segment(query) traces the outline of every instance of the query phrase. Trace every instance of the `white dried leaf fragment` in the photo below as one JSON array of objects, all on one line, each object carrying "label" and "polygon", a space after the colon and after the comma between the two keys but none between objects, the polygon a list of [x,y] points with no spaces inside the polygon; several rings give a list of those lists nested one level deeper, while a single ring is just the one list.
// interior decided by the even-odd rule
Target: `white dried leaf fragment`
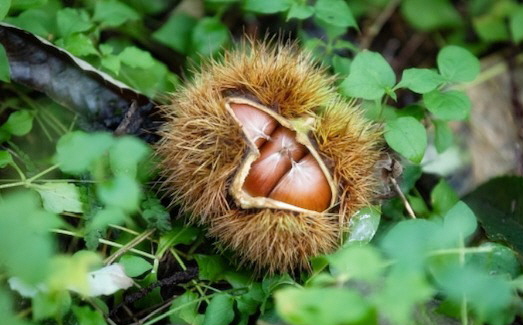
[{"label": "white dried leaf fragment", "polygon": [[89,296],[93,297],[101,295],[110,295],[121,289],[127,289],[133,285],[133,280],[125,274],[123,266],[120,264],[116,263],[111,265],[104,267],[96,271],[91,272],[88,274],[89,292]]}]

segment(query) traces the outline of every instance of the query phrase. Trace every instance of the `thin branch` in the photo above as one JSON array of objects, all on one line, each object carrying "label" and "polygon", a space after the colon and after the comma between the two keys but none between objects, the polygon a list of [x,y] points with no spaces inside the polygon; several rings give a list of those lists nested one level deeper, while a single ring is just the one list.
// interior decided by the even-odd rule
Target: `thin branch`
[{"label": "thin branch", "polygon": [[415,213],[414,212],[410,204],[401,190],[395,178],[391,176],[390,175],[389,179],[393,185],[396,192],[397,192],[401,199],[408,213],[412,219],[416,219]]},{"label": "thin branch", "polygon": [[401,0],[391,0],[387,6],[378,16],[371,26],[367,29],[367,33],[363,36],[359,46],[363,49],[367,49],[372,43],[374,39],[378,34],[381,30],[384,24],[388,21],[390,17],[394,12],[399,4]]}]

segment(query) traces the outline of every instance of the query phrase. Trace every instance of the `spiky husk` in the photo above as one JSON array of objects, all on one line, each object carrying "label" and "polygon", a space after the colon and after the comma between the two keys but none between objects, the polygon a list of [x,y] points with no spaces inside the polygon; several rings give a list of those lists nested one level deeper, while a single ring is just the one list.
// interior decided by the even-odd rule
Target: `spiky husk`
[{"label": "spiky husk", "polygon": [[[363,119],[352,104],[339,98],[332,85],[333,80],[307,56],[291,45],[270,46],[263,43],[244,43],[236,50],[225,53],[221,60],[212,60],[204,64],[191,83],[173,95],[172,104],[163,109],[168,121],[161,133],[162,139],[156,149],[160,157],[165,188],[171,193],[174,202],[191,213],[190,222],[206,225],[210,234],[218,239],[219,246],[237,252],[241,263],[251,263],[256,269],[274,272],[307,267],[309,257],[330,252],[340,243],[339,238],[351,215],[373,197],[373,189],[376,184],[373,167],[379,156],[379,135],[371,125]],[[315,130],[311,136],[317,143],[319,152],[332,167],[333,178],[340,186],[341,199],[338,206],[328,213],[311,215],[276,209],[256,209],[244,210],[237,206],[229,194],[229,186],[248,149],[242,130],[225,108],[225,99],[229,96],[243,96],[275,110],[284,117],[292,119],[307,116],[317,118]]]}]

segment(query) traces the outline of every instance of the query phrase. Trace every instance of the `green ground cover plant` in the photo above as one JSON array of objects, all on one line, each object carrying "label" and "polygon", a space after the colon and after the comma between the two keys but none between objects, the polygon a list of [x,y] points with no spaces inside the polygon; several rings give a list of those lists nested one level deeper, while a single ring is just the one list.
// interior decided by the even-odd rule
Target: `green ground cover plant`
[{"label": "green ground cover plant", "polygon": [[[521,254],[523,250],[523,179],[518,171],[492,180],[464,194],[450,177],[427,176],[430,150],[438,156],[464,144],[454,125],[469,119],[473,105],[466,88],[508,70],[504,64],[482,70],[480,59],[493,52],[514,51],[511,61],[520,62],[523,37],[523,5],[515,0],[481,0],[461,1],[439,0],[346,0],[185,0],[102,0],[0,0],[0,22],[19,27],[80,58],[159,103],[166,104],[169,93],[179,89],[202,60],[219,57],[245,34],[261,38],[286,35],[336,75],[339,93],[357,100],[366,116],[380,125],[395,161],[404,166],[402,176],[386,175],[397,196],[361,210],[353,217],[342,247],[332,254],[311,259],[312,271],[292,274],[255,275],[249,268],[238,268],[226,252],[219,252],[200,227],[187,225],[176,206],[167,207],[160,192],[152,145],[133,135],[116,135],[82,122],[82,116],[40,93],[11,80],[8,54],[0,45],[0,308],[3,324],[58,324],[62,325],[127,324],[297,324],[333,325],[342,324],[519,324],[523,312]],[[421,36],[426,44],[418,54],[401,51]],[[123,267],[123,272],[92,273],[116,262]],[[391,57],[391,38],[403,44]],[[394,32],[399,29],[410,36],[402,39]],[[109,294],[103,290],[116,285]]]}]

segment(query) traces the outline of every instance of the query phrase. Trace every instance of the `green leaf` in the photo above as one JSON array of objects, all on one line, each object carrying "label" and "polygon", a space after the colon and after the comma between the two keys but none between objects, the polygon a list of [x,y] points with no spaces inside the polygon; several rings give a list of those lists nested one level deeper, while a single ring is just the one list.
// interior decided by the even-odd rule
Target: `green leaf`
[{"label": "green leaf", "polygon": [[90,221],[87,226],[86,232],[103,230],[110,224],[114,224],[118,225],[123,223],[125,221],[126,217],[125,213],[120,208],[114,207],[107,207],[96,212],[94,216]]},{"label": "green leaf", "polygon": [[443,179],[441,179],[431,192],[431,203],[434,210],[437,214],[444,215],[450,209],[459,201],[459,197],[452,187]]},{"label": "green leaf", "polygon": [[372,283],[379,279],[385,265],[385,263],[377,250],[373,247],[369,245],[350,245],[327,257],[330,264],[331,273],[335,276],[346,280],[351,279],[356,279],[368,281]]},{"label": "green leaf", "polygon": [[[172,227],[171,225],[169,212],[166,209],[161,203],[159,199],[152,195],[148,193],[146,197],[141,203],[142,217],[147,223],[149,228],[155,228],[163,232],[170,231]],[[196,228],[184,227],[184,229],[194,229]]]},{"label": "green leaf", "polygon": [[14,305],[11,299],[11,294],[8,294],[2,290],[0,290],[0,313],[2,316],[2,320],[4,324],[15,325],[34,325],[26,321],[22,318],[16,315],[14,315],[13,310]]},{"label": "green leaf", "polygon": [[315,5],[316,16],[329,24],[340,27],[357,27],[357,24],[349,7],[345,1],[341,0],[318,0]]},{"label": "green leaf", "polygon": [[0,2],[0,21],[4,19],[9,11],[11,4],[11,0],[2,0],[4,1]]},{"label": "green leaf", "polygon": [[198,263],[199,271],[199,276],[201,280],[217,281],[223,278],[223,274],[226,269],[226,264],[222,257],[215,255],[209,256],[211,255],[207,255],[195,254],[194,257]]},{"label": "green leaf", "polygon": [[395,75],[392,69],[386,60],[379,53],[367,51],[362,51],[354,59],[350,67],[351,71],[348,77],[344,80],[340,86],[344,94],[351,97],[356,97],[371,100],[375,100],[379,99],[395,85]]},{"label": "green leaf", "polygon": [[314,14],[314,7],[312,7],[306,4],[302,3],[293,3],[288,12],[287,16],[287,20],[289,20],[293,18],[296,18],[300,20],[303,20],[308,18]]},{"label": "green leaf", "polygon": [[459,46],[449,45],[440,50],[437,57],[438,68],[441,75],[449,82],[466,82],[474,80],[480,72],[480,64],[478,59],[471,53],[467,50]]},{"label": "green leaf", "polygon": [[94,14],[93,19],[102,23],[107,26],[114,27],[119,26],[128,21],[132,20],[136,20],[141,19],[139,15],[135,10],[124,4],[116,0],[109,0],[107,1],[97,1],[95,5]]},{"label": "green leaf", "polygon": [[91,39],[87,35],[83,34],[74,34],[62,39],[56,40],[56,45],[62,47],[68,51],[72,54],[76,56],[83,56],[94,55],[98,54],[98,53]]},{"label": "green leaf", "polygon": [[332,59],[332,64],[335,72],[341,77],[347,77],[350,73],[350,68],[352,61],[349,59],[338,55],[334,55]]},{"label": "green leaf", "polygon": [[5,131],[13,135],[22,136],[28,133],[32,129],[33,121],[33,115],[30,111],[26,110],[19,110],[10,114],[8,119],[0,128],[0,130]]},{"label": "green leaf", "polygon": [[453,245],[460,245],[455,241],[463,240],[474,233],[477,227],[477,222],[473,211],[463,202],[459,201],[447,212],[444,218],[443,229],[444,235],[441,239],[443,243],[448,239]]},{"label": "green leaf", "polygon": [[191,37],[191,33],[197,22],[195,18],[184,13],[174,13],[162,27],[153,33],[153,38],[163,44],[181,53],[186,54],[188,53],[190,47]]},{"label": "green leaf", "polygon": [[9,164],[13,162],[11,154],[7,151],[4,150],[0,150],[0,168],[4,168],[5,167]]},{"label": "green leaf", "polygon": [[79,191],[76,185],[69,183],[45,183],[34,187],[34,188],[39,193],[42,198],[45,210],[55,213],[61,213],[65,211],[71,212],[82,213],[83,211]]},{"label": "green leaf", "polygon": [[228,294],[224,293],[217,293],[211,300],[206,310],[205,315],[203,322],[203,325],[229,325],[234,318],[234,314],[233,305],[234,301],[232,297]]},{"label": "green leaf", "polygon": [[[24,11],[16,17],[8,17],[4,20],[9,23],[19,27],[42,37],[47,38],[51,34],[57,32],[56,27],[56,16],[50,10],[40,9],[29,9],[31,10]],[[21,1],[19,0],[12,3],[11,11],[14,11],[15,5]]]},{"label": "green leaf", "polygon": [[126,175],[117,175],[111,180],[102,184],[98,188],[98,195],[101,201],[107,205],[117,207],[129,213],[137,210],[139,205],[140,200],[142,193],[139,185],[135,179]]},{"label": "green leaf", "polygon": [[125,136],[117,139],[111,149],[109,154],[111,169],[115,175],[126,175],[132,177],[136,177],[137,173],[138,164],[145,159],[150,152],[149,147],[143,142],[137,138],[132,136]]},{"label": "green leaf", "polygon": [[400,82],[395,88],[407,88],[417,93],[423,94],[431,91],[435,89],[444,82],[444,78],[443,78],[435,71],[428,69],[423,69],[411,68],[403,71],[402,77]]},{"label": "green leaf", "polygon": [[216,52],[229,41],[229,31],[225,25],[224,25],[218,20],[214,18],[202,18],[192,31],[191,44],[192,52],[199,55],[208,56]]},{"label": "green leaf", "polygon": [[9,63],[6,52],[2,44],[0,44],[0,81],[6,82],[9,83],[10,81],[10,68]]},{"label": "green leaf", "polygon": [[291,5],[291,0],[245,0],[244,5],[244,10],[264,14],[271,14],[280,12],[288,10]]},{"label": "green leaf", "polygon": [[118,75],[120,71],[121,63],[121,61],[119,57],[115,55],[106,55],[102,57],[101,62],[102,66],[107,70],[108,70],[116,75]]},{"label": "green leaf", "polygon": [[396,267],[387,275],[383,288],[376,295],[375,300],[380,309],[380,313],[384,314],[389,321],[394,324],[411,324],[416,308],[428,302],[434,293],[434,289],[429,283],[422,272],[416,272],[411,270],[407,271]]},{"label": "green leaf", "polygon": [[48,1],[49,0],[17,0],[12,2],[11,10],[25,10],[45,5]]},{"label": "green leaf", "polygon": [[379,206],[369,206],[361,209],[356,212],[356,214],[351,217],[349,225],[349,232],[348,236],[346,240],[346,244],[354,242],[367,243],[371,241],[375,234],[378,228],[380,222],[381,212]]},{"label": "green leaf", "polygon": [[472,208],[483,227],[489,239],[495,241],[504,241],[521,254],[523,253],[523,221],[523,189],[523,178],[519,177],[506,176],[492,179],[465,196],[464,201]]},{"label": "green leaf", "polygon": [[435,128],[435,146],[439,154],[447,150],[453,143],[453,132],[446,121],[436,120],[432,120]]},{"label": "green leaf", "polygon": [[427,137],[425,129],[422,124],[412,117],[402,117],[388,122],[385,128],[385,139],[391,148],[413,162],[420,163],[424,155],[427,144]]},{"label": "green leaf", "polygon": [[34,319],[38,321],[39,320],[55,317],[61,319],[69,310],[71,306],[72,300],[70,295],[68,291],[58,291],[54,292],[39,292],[32,300],[32,314]]},{"label": "green leaf", "polygon": [[304,289],[290,288],[285,288],[275,293],[276,308],[280,317],[287,323],[298,325],[310,325],[355,324],[375,324],[377,316],[370,305],[358,294],[348,289],[342,288],[308,288]]},{"label": "green leaf", "polygon": [[105,325],[107,324],[101,312],[97,310],[94,310],[87,306],[79,306],[73,305],[71,308],[78,322],[78,325]]},{"label": "green leaf", "polygon": [[478,246],[478,248],[490,249],[490,251],[479,254],[468,254],[465,256],[466,264],[479,268],[492,275],[497,275],[506,276],[509,278],[516,278],[521,272],[521,266],[514,251],[507,247],[497,243],[489,242],[485,242]]},{"label": "green leaf", "polygon": [[0,248],[0,267],[10,275],[19,277],[24,282],[28,284],[35,284],[44,280],[48,274],[50,261],[55,247],[50,229],[61,226],[61,222],[55,215],[43,210],[40,205],[38,195],[33,192],[22,191],[4,195],[0,203]]},{"label": "green leaf", "polygon": [[190,291],[186,291],[185,293],[175,299],[171,305],[170,311],[177,310],[170,315],[170,322],[174,324],[199,324],[198,320],[200,315],[197,310],[199,303],[198,299],[199,297],[197,294]]},{"label": "green leaf", "polygon": [[442,28],[455,27],[462,24],[462,18],[452,3],[448,0],[433,0],[429,1],[423,0],[404,0],[401,4],[401,11],[403,15],[410,24],[416,28],[421,30],[428,31]]},{"label": "green leaf", "polygon": [[483,16],[475,18],[473,20],[474,29],[481,39],[482,41],[487,42],[508,41],[510,36],[508,28],[505,19],[502,19],[496,15],[483,15]]},{"label": "green leaf", "polygon": [[154,60],[150,53],[146,51],[140,49],[134,46],[127,46],[118,56],[121,62],[133,68],[147,69],[151,68],[154,64]]},{"label": "green leaf", "polygon": [[513,41],[517,43],[523,40],[523,6],[520,6],[518,9],[513,12],[510,16],[510,29]]},{"label": "green leaf", "polygon": [[450,120],[462,120],[468,117],[471,107],[471,103],[469,97],[464,93],[456,90],[444,92],[440,92],[438,89],[423,95],[423,100],[428,110],[432,113],[439,119],[447,121]]},{"label": "green leaf", "polygon": [[130,277],[135,277],[139,276],[148,271],[152,269],[153,265],[143,258],[129,254],[125,254],[120,258],[119,263],[123,265],[126,275]]},{"label": "green leaf", "polygon": [[80,9],[64,8],[56,13],[56,20],[57,26],[61,36],[64,37],[70,36],[72,34],[77,33],[84,32],[88,30],[94,26],[90,21],[87,11]]},{"label": "green leaf", "polygon": [[57,147],[57,152],[54,160],[59,164],[62,171],[73,174],[79,174],[87,171],[94,161],[104,155],[114,141],[113,137],[107,133],[94,133],[90,134],[80,131],[74,131],[62,136],[58,142]]}]

